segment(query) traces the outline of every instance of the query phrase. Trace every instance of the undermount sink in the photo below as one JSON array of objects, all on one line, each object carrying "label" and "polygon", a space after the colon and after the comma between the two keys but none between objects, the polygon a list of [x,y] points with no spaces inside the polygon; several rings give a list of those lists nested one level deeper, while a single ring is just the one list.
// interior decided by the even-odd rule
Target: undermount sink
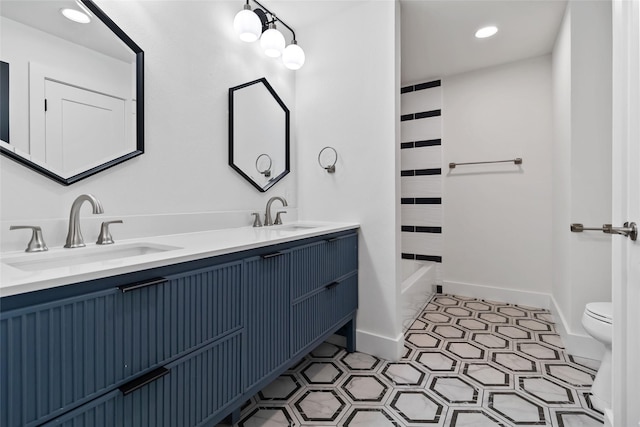
[{"label": "undermount sink", "polygon": [[17,256],[2,260],[3,263],[25,271],[39,271],[57,268],[69,267],[96,262],[102,262],[175,250],[181,248],[173,246],[153,244],[151,243],[134,243],[130,244],[107,246],[99,246],[61,250],[54,252],[43,252],[35,254],[29,254]]}]

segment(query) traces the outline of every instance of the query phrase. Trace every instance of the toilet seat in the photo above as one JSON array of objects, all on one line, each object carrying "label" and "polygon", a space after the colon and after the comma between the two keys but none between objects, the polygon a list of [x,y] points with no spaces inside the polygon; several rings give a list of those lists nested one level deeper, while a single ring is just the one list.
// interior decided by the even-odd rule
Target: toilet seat
[{"label": "toilet seat", "polygon": [[585,308],[585,314],[594,319],[608,324],[612,324],[612,315],[613,317],[612,308],[612,303],[608,302],[595,302],[591,303],[588,303]]}]

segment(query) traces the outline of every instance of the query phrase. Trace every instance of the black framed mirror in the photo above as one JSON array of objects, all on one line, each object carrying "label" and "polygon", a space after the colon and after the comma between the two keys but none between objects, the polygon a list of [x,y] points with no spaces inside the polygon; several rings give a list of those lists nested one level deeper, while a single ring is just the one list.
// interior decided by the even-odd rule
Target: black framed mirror
[{"label": "black framed mirror", "polygon": [[[0,152],[19,163],[63,185],[69,185],[144,153],[144,51],[91,0],[2,0],[0,11],[0,60],[6,64],[6,85],[0,85],[0,112],[7,115],[6,131],[3,123]],[[73,9],[85,23],[70,20],[61,13],[65,9]]]},{"label": "black framed mirror", "polygon": [[265,192],[290,172],[290,114],[288,108],[265,78],[261,78],[229,89],[229,165],[251,184],[261,192]]}]

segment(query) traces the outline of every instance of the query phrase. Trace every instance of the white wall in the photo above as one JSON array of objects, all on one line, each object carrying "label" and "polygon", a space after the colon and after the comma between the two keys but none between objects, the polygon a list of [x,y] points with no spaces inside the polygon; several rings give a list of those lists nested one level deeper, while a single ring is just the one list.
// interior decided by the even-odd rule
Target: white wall
[{"label": "white wall", "polygon": [[603,1],[592,2],[570,1],[561,32],[556,44],[553,57],[555,134],[554,157],[554,268],[553,294],[559,314],[564,318],[566,331],[566,344],[570,351],[582,352],[579,337],[585,333],[580,322],[586,303],[594,301],[611,301],[611,237],[600,232],[568,233],[569,223],[575,222],[594,227],[611,222],[611,108],[611,84],[611,3]]},{"label": "white wall", "polygon": [[[570,248],[571,234],[567,232],[568,225],[571,221],[571,166],[571,16],[570,7],[567,7],[563,21],[552,53],[553,106],[554,122],[554,141],[552,154],[553,174],[553,211],[552,215],[553,245],[553,282],[552,293],[556,303],[561,307],[569,307],[571,299],[570,272],[571,253]],[[561,317],[555,320],[561,322]],[[564,315],[558,312],[559,317]]]},{"label": "white wall", "polygon": [[[398,305],[400,276],[398,265],[400,254],[399,189],[399,66],[398,3],[393,1],[367,1],[299,31],[305,37],[305,49],[314,52],[297,76],[296,105],[299,111],[297,124],[299,179],[299,214],[302,219],[348,220],[360,222],[359,308],[357,320],[357,350],[391,359],[399,359],[403,348],[402,327]],[[339,152],[335,174],[329,174],[317,164],[318,152],[326,145],[332,145]]]},{"label": "white wall", "polygon": [[[8,232],[8,225],[13,223],[48,224],[43,233],[50,248],[64,244],[65,227],[72,201],[82,193],[93,193],[103,202],[106,217],[123,217],[134,215],[241,211],[233,218],[245,225],[251,225],[250,211],[263,211],[267,198],[276,195],[286,196],[292,208],[297,207],[296,129],[292,133],[292,173],[266,193],[260,193],[228,166],[228,88],[265,76],[292,112],[292,123],[295,123],[295,72],[286,69],[280,61],[267,59],[257,45],[240,42],[233,32],[232,24],[235,13],[243,7],[238,1],[116,1],[98,0],[98,4],[145,52],[145,151],[143,155],[86,179],[69,187],[65,187],[26,168],[5,157],[0,157],[1,227],[3,250],[23,249],[28,237],[19,232]],[[113,229],[114,238],[123,238],[137,233],[132,221]],[[86,240],[95,239],[99,229],[83,220],[83,232]],[[91,217],[89,208],[85,206],[83,216]],[[293,216],[295,209],[288,209]]]},{"label": "white wall", "polygon": [[[444,156],[443,229],[444,246],[443,259],[444,292],[449,292],[467,285],[491,287],[518,293],[551,293],[551,219],[552,173],[551,58],[547,55],[467,73],[443,79],[443,138],[442,147]],[[449,162],[469,162],[511,159],[523,157],[523,165],[517,166],[512,163],[448,167]],[[489,297],[485,291],[480,290],[477,295]]]}]

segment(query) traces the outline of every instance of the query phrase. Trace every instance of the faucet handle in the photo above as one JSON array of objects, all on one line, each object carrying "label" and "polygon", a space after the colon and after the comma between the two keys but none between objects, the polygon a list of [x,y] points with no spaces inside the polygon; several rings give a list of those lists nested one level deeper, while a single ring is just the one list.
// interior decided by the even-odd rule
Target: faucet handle
[{"label": "faucet handle", "polygon": [[102,222],[101,226],[101,230],[98,238],[95,244],[102,245],[113,244],[114,241],[109,230],[109,225],[115,223],[123,223],[123,220],[114,220]]},{"label": "faucet handle", "polygon": [[10,226],[10,230],[23,229],[30,229],[33,231],[32,236],[25,251],[26,252],[40,252],[49,250],[44,241],[42,231],[40,226],[25,226],[20,225],[16,226]]},{"label": "faucet handle", "polygon": [[282,225],[283,223],[282,224],[281,214],[287,213],[287,211],[278,211],[276,215],[275,222],[274,220],[274,225]]},{"label": "faucet handle", "polygon": [[260,215],[258,212],[254,212],[250,214],[255,217],[254,218],[253,227],[262,227],[262,224],[260,219]]}]

